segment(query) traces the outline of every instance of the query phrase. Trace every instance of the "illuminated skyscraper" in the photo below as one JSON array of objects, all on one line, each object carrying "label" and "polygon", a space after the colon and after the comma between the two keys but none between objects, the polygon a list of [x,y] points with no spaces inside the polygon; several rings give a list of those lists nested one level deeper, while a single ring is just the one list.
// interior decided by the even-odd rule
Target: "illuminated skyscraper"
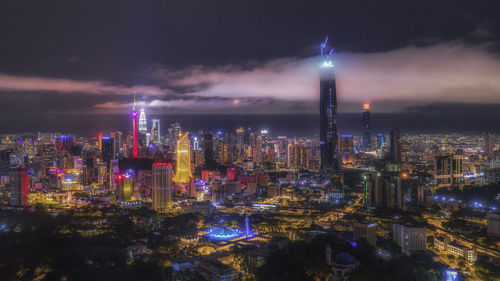
[{"label": "illuminated skyscraper", "polygon": [[133,120],[133,158],[138,158],[138,146],[137,135],[138,125],[137,121],[138,114],[136,110],[136,105],[135,94],[134,96],[134,103],[132,113],[131,111],[131,116]]},{"label": "illuminated skyscraper", "polygon": [[160,137],[160,119],[152,119],[152,125],[151,134],[151,138],[153,143],[158,144],[161,142]]},{"label": "illuminated skyscraper", "polygon": [[118,191],[118,195],[117,199],[120,201],[130,201],[132,200],[132,196],[133,186],[134,185],[132,176],[131,175],[127,173],[128,174],[118,174],[116,177],[116,182]]},{"label": "illuminated skyscraper", "polygon": [[145,113],[144,108],[141,108],[139,120],[139,132],[140,132],[145,135],[146,135],[147,131],[147,121]]},{"label": "illuminated skyscraper", "polygon": [[176,170],[175,175],[173,181],[177,183],[188,183],[192,177],[191,168],[190,142],[187,131],[186,133],[180,132],[179,134],[179,138],[177,142],[176,151]]},{"label": "illuminated skyscraper", "polygon": [[382,132],[378,132],[380,133],[377,133],[377,148],[380,150],[382,150],[384,145],[384,134]]},{"label": "illuminated skyscraper", "polygon": [[21,169],[17,169],[19,170],[12,171],[10,177],[11,190],[10,201],[11,205],[20,206],[28,206],[29,182],[29,175],[27,170]]},{"label": "illuminated skyscraper", "polygon": [[320,84],[320,141],[321,163],[321,170],[324,172],[334,172],[338,170],[337,149],[337,108],[336,85],[334,71],[334,65],[332,59],[334,49],[327,50],[326,43],[327,45],[328,36],[325,40],[321,45]]},{"label": "illuminated skyscraper", "polygon": [[351,135],[340,135],[339,140],[339,152],[341,161],[343,165],[350,163],[352,164],[353,162],[353,156],[354,152],[353,145],[353,136]]},{"label": "illuminated skyscraper", "polygon": [[153,209],[157,211],[165,211],[167,208],[169,203],[172,202],[172,167],[171,163],[154,163],[152,169],[152,185],[153,197],[152,195],[153,203]]},{"label": "illuminated skyscraper", "polygon": [[102,142],[103,134],[101,133],[100,132],[97,136],[98,146],[98,150],[101,151],[102,151]]},{"label": "illuminated skyscraper", "polygon": [[370,133],[371,127],[370,108],[370,104],[363,104],[363,108],[362,129],[362,150],[365,151],[369,151],[371,148],[371,131]]}]

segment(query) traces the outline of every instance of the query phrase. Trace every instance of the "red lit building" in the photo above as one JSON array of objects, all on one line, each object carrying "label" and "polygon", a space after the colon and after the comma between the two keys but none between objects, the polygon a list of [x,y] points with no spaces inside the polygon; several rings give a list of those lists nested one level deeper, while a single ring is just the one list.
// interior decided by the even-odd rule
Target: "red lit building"
[{"label": "red lit building", "polygon": [[11,200],[11,205],[20,206],[28,206],[29,184],[29,175],[27,171],[23,169],[12,171],[11,176],[11,194],[10,198]]}]

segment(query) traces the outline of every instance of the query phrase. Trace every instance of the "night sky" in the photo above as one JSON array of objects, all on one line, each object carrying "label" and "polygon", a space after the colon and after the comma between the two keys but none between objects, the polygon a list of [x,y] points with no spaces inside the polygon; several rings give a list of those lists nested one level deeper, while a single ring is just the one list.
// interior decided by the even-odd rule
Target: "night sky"
[{"label": "night sky", "polygon": [[1,1],[0,10],[0,133],[55,131],[92,135],[102,130],[129,130],[130,120],[128,116],[135,91],[140,105],[145,107],[148,117],[161,117],[164,129],[173,121],[180,120],[187,129],[232,129],[240,125],[269,129],[278,134],[310,135],[317,132],[319,85],[317,57],[320,43],[329,33],[329,45],[336,50],[335,64],[339,99],[339,126],[342,132],[357,133],[361,124],[361,104],[367,102],[372,104],[374,131],[399,127],[405,132],[500,132],[500,1],[438,1],[434,0],[406,1],[297,1],[293,0],[171,1],[104,1],[14,1]]}]

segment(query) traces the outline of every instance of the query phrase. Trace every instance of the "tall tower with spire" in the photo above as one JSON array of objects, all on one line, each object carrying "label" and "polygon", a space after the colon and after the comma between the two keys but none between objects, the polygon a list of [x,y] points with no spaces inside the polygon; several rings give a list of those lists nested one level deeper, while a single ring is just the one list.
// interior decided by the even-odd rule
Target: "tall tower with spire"
[{"label": "tall tower with spire", "polygon": [[193,178],[191,170],[191,164],[190,141],[187,132],[179,132],[179,138],[177,142],[176,151],[176,171],[173,180],[176,183],[189,183],[192,177]]},{"label": "tall tower with spire", "polygon": [[140,112],[139,121],[139,132],[144,135],[146,135],[147,131],[147,121],[144,108],[141,108]]},{"label": "tall tower with spire", "polygon": [[321,171],[328,173],[338,171],[337,146],[338,148],[337,123],[337,108],[336,85],[336,79],[335,81],[333,58],[334,49],[327,48],[328,36],[327,36],[320,49],[321,54],[320,75],[320,142],[321,164]]},{"label": "tall tower with spire", "polygon": [[131,116],[133,120],[133,158],[138,158],[138,149],[137,134],[138,124],[137,120],[138,114],[136,110],[136,98],[134,93],[134,99],[133,108],[131,112]]}]

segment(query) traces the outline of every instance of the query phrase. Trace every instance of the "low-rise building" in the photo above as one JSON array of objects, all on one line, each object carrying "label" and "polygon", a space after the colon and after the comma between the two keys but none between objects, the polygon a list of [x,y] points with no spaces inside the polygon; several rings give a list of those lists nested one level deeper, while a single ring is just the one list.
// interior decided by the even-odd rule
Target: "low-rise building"
[{"label": "low-rise building", "polygon": [[231,281],[236,279],[237,273],[232,267],[226,265],[219,261],[215,259],[202,259],[195,262],[195,271],[208,281]]},{"label": "low-rise building", "polygon": [[469,262],[475,262],[477,259],[477,252],[476,247],[469,248],[463,245],[462,245],[455,241],[450,241],[449,237],[438,236],[434,236],[434,246],[442,252],[446,254],[450,254],[456,257],[460,257],[465,259]]},{"label": "low-rise building", "polygon": [[254,269],[258,268],[263,265],[266,261],[271,255],[271,250],[266,248],[256,248],[256,249],[249,250],[247,254],[248,258],[248,266],[250,269]]}]

